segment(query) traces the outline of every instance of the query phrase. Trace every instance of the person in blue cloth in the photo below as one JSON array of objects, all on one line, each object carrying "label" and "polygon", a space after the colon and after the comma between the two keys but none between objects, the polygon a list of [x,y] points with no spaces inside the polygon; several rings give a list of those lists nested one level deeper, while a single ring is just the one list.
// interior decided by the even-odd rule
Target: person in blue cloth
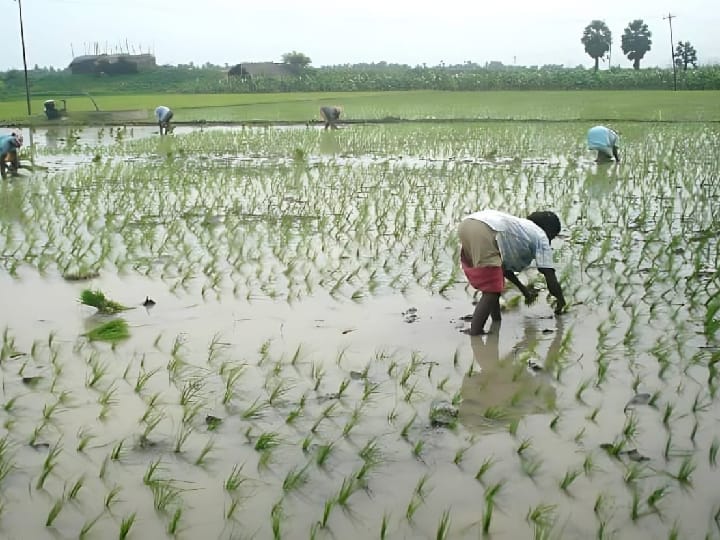
[{"label": "person in blue cloth", "polygon": [[0,174],[4,180],[7,176],[7,170],[10,170],[11,174],[17,175],[19,167],[18,149],[22,146],[23,142],[22,134],[14,132],[12,134],[0,136]]},{"label": "person in blue cloth", "polygon": [[601,125],[591,127],[587,134],[587,141],[588,149],[597,151],[597,155],[596,162],[600,163],[607,162],[611,162],[614,158],[617,163],[621,162],[618,149],[619,137],[617,133],[611,129]]},{"label": "person in blue cloth", "polygon": [[160,135],[168,134],[172,129],[170,122],[173,117],[173,111],[168,107],[160,105],[155,110],[155,115],[158,121],[159,126],[160,130]]}]

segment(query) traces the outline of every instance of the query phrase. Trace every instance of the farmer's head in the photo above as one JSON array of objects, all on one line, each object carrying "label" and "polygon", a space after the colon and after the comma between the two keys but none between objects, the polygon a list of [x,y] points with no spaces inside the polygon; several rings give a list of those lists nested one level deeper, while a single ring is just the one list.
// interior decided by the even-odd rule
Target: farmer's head
[{"label": "farmer's head", "polygon": [[20,148],[23,144],[23,136],[21,131],[13,131],[11,134],[13,144],[18,148]]},{"label": "farmer's head", "polygon": [[552,241],[559,233],[561,229],[561,225],[559,217],[554,212],[548,211],[537,211],[530,214],[527,219],[533,222],[541,228],[546,234],[549,240]]}]

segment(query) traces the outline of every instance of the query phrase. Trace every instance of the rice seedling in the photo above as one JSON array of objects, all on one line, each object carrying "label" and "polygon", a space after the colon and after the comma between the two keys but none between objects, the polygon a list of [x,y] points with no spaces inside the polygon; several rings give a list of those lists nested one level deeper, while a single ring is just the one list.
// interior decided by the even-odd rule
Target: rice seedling
[{"label": "rice seedling", "polygon": [[53,523],[57,517],[60,513],[64,505],[65,501],[64,497],[59,497],[55,502],[51,508],[46,518],[45,525],[47,527],[51,527]]},{"label": "rice seedling", "polygon": [[80,490],[83,486],[85,481],[85,475],[81,475],[71,487],[67,494],[67,500],[72,500],[76,499],[78,494]]},{"label": "rice seedling", "polygon": [[627,416],[623,428],[622,432],[624,437],[628,440],[632,440],[637,434],[638,424],[638,420],[637,416],[634,412]]},{"label": "rice seedling", "polygon": [[177,507],[167,525],[166,531],[169,535],[174,536],[179,533],[179,527],[183,511],[181,507]]},{"label": "rice seedling", "polygon": [[669,490],[668,486],[664,486],[654,490],[647,498],[647,505],[651,510],[660,514],[660,511],[657,506],[660,501],[667,495]]},{"label": "rice seedling", "polygon": [[259,452],[272,450],[280,444],[280,435],[276,432],[264,432],[257,438],[254,445],[254,449]]},{"label": "rice seedling", "polygon": [[184,424],[180,424],[182,425],[179,427],[175,442],[174,451],[176,453],[181,453],[184,445],[187,440],[194,430],[192,426]]},{"label": "rice seedling", "polygon": [[413,519],[416,512],[422,504],[423,500],[413,493],[406,509],[405,516],[408,522],[411,523],[413,522]]},{"label": "rice seedling", "polygon": [[47,478],[52,472],[56,466],[58,461],[58,458],[62,452],[62,447],[59,440],[50,448],[46,457],[43,463],[42,470],[34,487],[38,490],[42,489]]},{"label": "rice seedling", "polygon": [[230,474],[224,483],[224,487],[228,492],[232,492],[237,491],[242,484],[247,480],[242,474],[242,470],[245,464],[239,466],[235,464]]},{"label": "rice seedling", "polygon": [[351,431],[358,423],[360,418],[361,410],[359,406],[356,406],[353,410],[348,420],[344,426],[342,432],[343,437],[348,437]]},{"label": "rice seedling", "polygon": [[465,454],[470,447],[465,447],[457,450],[453,459],[453,463],[458,466],[460,466],[460,465],[464,459]]},{"label": "rice seedling", "polygon": [[315,456],[315,460],[316,464],[320,467],[324,467],[334,447],[334,443],[329,443],[327,444],[319,445]]},{"label": "rice seedling", "polygon": [[341,486],[335,498],[336,502],[343,507],[347,507],[348,500],[352,494],[356,491],[357,487],[357,483],[354,474],[344,478]]},{"label": "rice seedling", "polygon": [[565,492],[567,492],[570,485],[574,482],[577,477],[581,475],[581,471],[577,469],[568,469],[559,484],[560,488]]},{"label": "rice seedling", "polygon": [[251,419],[260,417],[265,409],[269,407],[268,401],[262,400],[258,397],[240,414],[243,419]]},{"label": "rice seedling", "polygon": [[552,527],[555,521],[555,517],[557,510],[557,506],[553,504],[540,504],[529,509],[525,519],[536,527],[545,528]]},{"label": "rice seedling", "polygon": [[308,481],[308,475],[307,471],[308,465],[306,465],[300,469],[296,468],[291,469],[286,475],[283,481],[282,487],[284,492],[288,493],[301,487]]},{"label": "rice seedling", "polygon": [[113,505],[117,500],[118,496],[123,489],[118,485],[116,485],[107,493],[104,499],[104,507],[109,510],[111,510]]},{"label": "rice seedling", "polygon": [[485,475],[496,462],[494,458],[489,457],[484,460],[475,476],[475,479],[482,483]]},{"label": "rice seedling", "polygon": [[409,431],[414,423],[417,416],[416,412],[407,423],[402,427],[401,432],[401,436],[402,438],[407,440],[408,439]]},{"label": "rice seedling", "polygon": [[450,509],[444,510],[439,522],[435,537],[436,537],[436,540],[444,540],[449,537],[450,527]]},{"label": "rice seedling", "polygon": [[334,507],[337,502],[335,498],[331,498],[326,500],[323,506],[323,514],[320,523],[323,528],[327,528],[327,524],[330,516]]},{"label": "rice seedling", "polygon": [[113,447],[110,455],[110,459],[114,461],[120,460],[124,454],[124,445],[125,441],[126,440],[122,439],[116,443]]},{"label": "rice seedling", "polygon": [[153,495],[153,502],[155,509],[161,512],[164,512],[168,510],[170,506],[177,506],[182,502],[180,497],[182,490],[176,487],[170,480],[152,480],[148,485]]},{"label": "rice seedling", "polygon": [[128,535],[135,521],[136,517],[136,513],[134,512],[123,518],[121,522],[120,527],[119,539],[124,540]]},{"label": "rice seedling", "polygon": [[215,443],[214,439],[208,439],[208,440],[203,447],[197,457],[194,463],[198,466],[201,466],[205,464],[208,457],[214,448]]},{"label": "rice seedling", "polygon": [[143,364],[141,364],[137,377],[136,382],[134,388],[135,393],[140,393],[145,387],[149,381],[154,375],[160,371],[160,368],[156,368],[149,371],[146,371]]},{"label": "rice seedling", "polygon": [[583,404],[585,403],[582,397],[585,391],[590,387],[592,383],[592,379],[585,379],[579,384],[577,390],[576,388],[575,397],[578,402]]},{"label": "rice seedling", "polygon": [[683,459],[677,473],[675,475],[671,475],[682,485],[685,486],[692,486],[692,475],[696,468],[696,466],[692,458],[693,457],[688,456]]},{"label": "rice seedling", "polygon": [[420,460],[422,459],[422,452],[425,445],[425,443],[421,440],[423,439],[419,439],[413,446],[412,452],[415,459]]},{"label": "rice seedling", "polygon": [[714,437],[708,452],[709,465],[713,468],[717,466],[717,458],[718,450],[720,450],[720,440],[716,437]]},{"label": "rice seedling", "polygon": [[384,513],[383,516],[381,523],[380,532],[380,536],[381,540],[383,540],[387,537],[387,533],[389,524],[389,515],[386,513]]},{"label": "rice seedling", "polygon": [[517,454],[522,456],[523,453],[532,446],[532,440],[529,438],[527,438],[522,440],[516,451]]},{"label": "rice seedling", "polygon": [[96,354],[93,354],[88,361],[88,365],[89,365],[91,369],[91,373],[86,378],[86,383],[85,383],[88,388],[94,388],[99,381],[104,377],[108,370],[108,366],[107,363],[101,363]]}]

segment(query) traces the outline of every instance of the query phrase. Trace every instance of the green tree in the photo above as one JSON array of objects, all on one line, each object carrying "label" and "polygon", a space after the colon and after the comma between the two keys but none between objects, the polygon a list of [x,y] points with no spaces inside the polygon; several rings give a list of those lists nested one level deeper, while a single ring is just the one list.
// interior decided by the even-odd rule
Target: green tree
[{"label": "green tree", "polygon": [[589,25],[585,27],[581,41],[584,46],[586,53],[595,60],[594,68],[596,72],[599,66],[599,59],[603,57],[610,49],[612,37],[611,32],[603,20],[593,20]]},{"label": "green tree", "polygon": [[304,54],[293,50],[292,52],[286,53],[282,55],[282,59],[283,63],[290,65],[295,71],[301,71],[311,63],[311,59]]},{"label": "green tree", "polygon": [[652,43],[651,36],[652,35],[646,23],[641,19],[636,19],[629,23],[625,29],[621,39],[621,47],[623,52],[633,63],[633,68],[637,70],[640,68],[640,61],[651,48]]},{"label": "green tree", "polygon": [[674,57],[675,65],[684,69],[682,70],[687,70],[688,65],[691,65],[695,68],[697,68],[697,56],[696,51],[689,41],[679,41],[676,47]]}]

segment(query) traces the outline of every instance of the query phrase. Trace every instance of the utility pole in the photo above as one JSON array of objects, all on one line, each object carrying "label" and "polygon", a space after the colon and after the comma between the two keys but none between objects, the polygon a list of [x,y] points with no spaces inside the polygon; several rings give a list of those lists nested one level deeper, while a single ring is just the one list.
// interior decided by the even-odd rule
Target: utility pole
[{"label": "utility pole", "polygon": [[673,73],[674,91],[678,90],[677,89],[676,64],[675,64],[673,39],[672,26],[672,19],[677,17],[668,12],[668,15],[663,17],[664,21],[666,18],[669,22],[670,31],[671,49],[671,59],[672,61]]},{"label": "utility pole", "polygon": [[19,7],[20,29],[22,49],[23,60],[24,68],[24,75],[26,94],[28,116],[32,115],[31,114],[31,108],[29,88],[27,68],[26,54],[24,36],[21,0],[17,0]]}]

